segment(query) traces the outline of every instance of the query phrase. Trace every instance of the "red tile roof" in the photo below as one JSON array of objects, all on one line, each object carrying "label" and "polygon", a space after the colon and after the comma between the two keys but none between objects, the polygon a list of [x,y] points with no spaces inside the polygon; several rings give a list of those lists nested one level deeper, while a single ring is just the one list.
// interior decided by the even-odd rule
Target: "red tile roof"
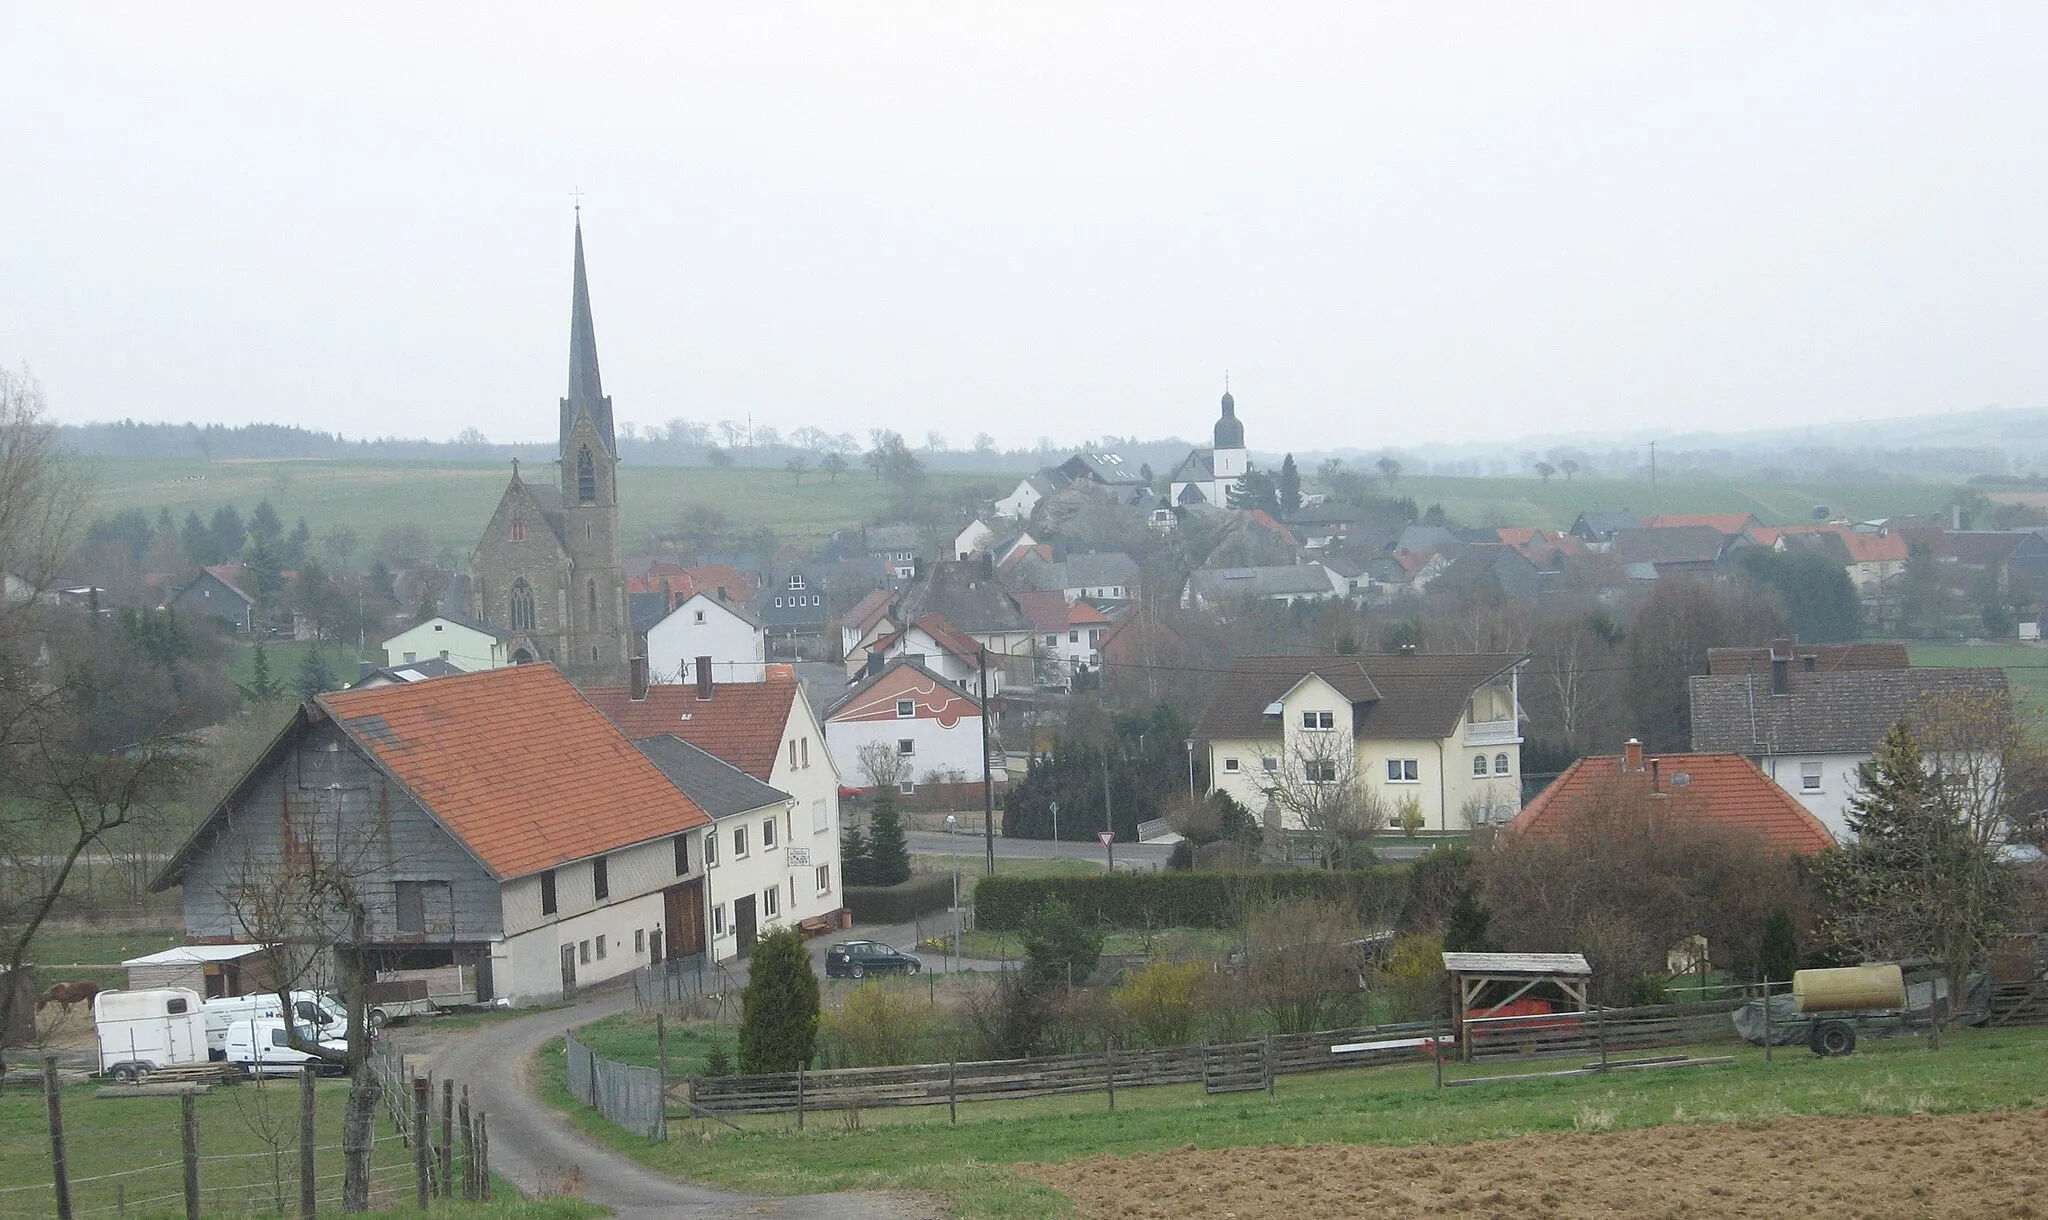
[{"label": "red tile roof", "polygon": [[1760,524],[1752,513],[1680,513],[1651,515],[1640,522],[1641,528],[1709,527],[1730,538],[1740,535],[1747,529]]},{"label": "red tile roof", "polygon": [[1013,594],[1023,614],[1037,633],[1048,633],[1064,629],[1067,623],[1068,608],[1064,593],[1057,589],[1047,590],[1025,590]]},{"label": "red tile roof", "polygon": [[1687,754],[1648,757],[1642,771],[1624,772],[1620,756],[1581,757],[1511,820],[1506,830],[1539,838],[1563,837],[1574,817],[1597,797],[1619,786],[1625,791],[1668,798],[1672,809],[1717,827],[1754,832],[1775,850],[1811,854],[1834,847],[1834,838],[1814,815],[1739,754]]},{"label": "red tile roof", "polygon": [[319,696],[317,702],[353,741],[406,788],[501,879],[518,876],[710,823],[710,819],[550,665],[532,665]]},{"label": "red tile roof", "polygon": [[670,733],[766,782],[770,781],[798,687],[792,680],[751,683],[721,683],[714,686],[711,700],[699,700],[695,684],[651,686],[645,700],[633,700],[627,687],[597,687],[585,689],[584,696],[634,741]]}]

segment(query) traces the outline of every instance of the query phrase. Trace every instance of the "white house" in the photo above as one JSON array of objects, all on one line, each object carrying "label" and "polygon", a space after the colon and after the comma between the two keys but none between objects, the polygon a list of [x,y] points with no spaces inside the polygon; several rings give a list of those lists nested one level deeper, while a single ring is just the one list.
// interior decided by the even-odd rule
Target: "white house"
[{"label": "white house", "polygon": [[908,792],[919,782],[964,782],[981,777],[983,766],[982,712],[978,702],[922,664],[899,658],[846,692],[826,713],[826,732],[833,758],[841,773],[860,785],[868,782],[858,759],[862,746],[882,742],[909,766]]},{"label": "white house", "polygon": [[700,658],[709,657],[716,680],[730,682],[760,682],[766,675],[765,631],[760,620],[742,604],[700,591],[685,600],[647,630],[645,656],[655,681],[686,683],[695,681],[694,666]]},{"label": "white house", "polygon": [[987,550],[998,539],[995,531],[983,521],[977,519],[968,523],[953,539],[951,548],[957,560],[967,560],[976,554]]},{"label": "white house", "polygon": [[1023,478],[1012,492],[994,502],[994,511],[996,515],[1020,522],[1029,520],[1038,503],[1055,492],[1068,481],[1064,477],[1051,470],[1045,470]]},{"label": "white house", "polygon": [[[636,742],[669,734],[703,749],[788,797],[791,802],[773,850],[791,906],[783,906],[784,918],[822,920],[837,910],[840,774],[829,755],[822,724],[787,666],[771,666],[766,682],[722,683],[705,676],[692,684],[587,688],[583,694]],[[739,915],[733,882],[713,883],[709,902],[712,947],[721,960],[738,952]],[[712,851],[721,869],[743,845],[746,859],[754,860],[762,832],[756,824],[741,845],[731,839],[735,824],[722,826],[723,839]],[[754,907],[761,928],[769,927],[765,896]],[[802,887],[807,876],[813,887],[807,896]]]},{"label": "white house", "polygon": [[1279,793],[1303,791],[1302,784],[1350,783],[1377,801],[1390,822],[1412,801],[1428,833],[1454,832],[1506,821],[1520,808],[1520,714],[1517,674],[1527,654],[1402,654],[1340,656],[1254,656],[1237,658],[1217,682],[1194,735],[1206,750],[1212,785],[1289,829],[1299,829],[1299,817],[1282,806]]},{"label": "white house", "polygon": [[488,625],[452,613],[443,613],[423,621],[383,641],[387,667],[439,658],[466,672],[476,672],[504,667],[509,664],[506,635]]},{"label": "white house", "polygon": [[1779,640],[1769,649],[1709,649],[1709,674],[1690,678],[1690,705],[1694,751],[1742,754],[1820,820],[1839,841],[1854,838],[1848,822],[1849,804],[1860,791],[1860,766],[1873,758],[1886,730],[1895,723],[1916,719],[1930,704],[1949,699],[1971,702],[2006,699],[2010,690],[2004,669],[1907,667],[1903,649],[1894,645],[1808,645]]}]

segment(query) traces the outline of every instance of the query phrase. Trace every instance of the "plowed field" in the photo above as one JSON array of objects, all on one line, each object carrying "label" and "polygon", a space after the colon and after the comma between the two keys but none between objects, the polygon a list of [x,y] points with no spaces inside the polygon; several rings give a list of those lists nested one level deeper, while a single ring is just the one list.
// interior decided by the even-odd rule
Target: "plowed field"
[{"label": "plowed field", "polygon": [[[1210,1217],[1243,1220],[1309,1220],[1327,1217],[1491,1216],[1766,1217],[2048,1217],[2048,1111],[2038,1109],[1963,1115],[1793,1119],[1708,1125],[1677,1125],[1604,1133],[1554,1133],[1444,1146],[1312,1145],[1193,1149],[1020,1168],[1068,1195],[1084,1217]],[[1580,1116],[1584,1126],[1599,1126],[1598,1113]]]}]

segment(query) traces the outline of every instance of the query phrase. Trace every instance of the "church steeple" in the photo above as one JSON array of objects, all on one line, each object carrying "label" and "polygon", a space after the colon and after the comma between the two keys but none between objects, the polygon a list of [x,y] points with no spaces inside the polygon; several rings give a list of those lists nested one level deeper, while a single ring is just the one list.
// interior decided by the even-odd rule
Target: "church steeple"
[{"label": "church steeple", "polygon": [[588,415],[594,424],[608,454],[616,459],[617,454],[611,402],[602,392],[591,305],[587,281],[579,212],[575,230],[568,394],[561,402],[560,433],[562,453],[566,459],[570,434],[579,416]]}]

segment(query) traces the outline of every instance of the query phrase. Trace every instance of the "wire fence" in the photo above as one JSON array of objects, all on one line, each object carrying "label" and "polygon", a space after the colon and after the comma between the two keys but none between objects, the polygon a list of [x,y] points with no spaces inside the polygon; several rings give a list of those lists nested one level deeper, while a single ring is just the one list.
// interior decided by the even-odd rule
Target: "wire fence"
[{"label": "wire fence", "polygon": [[565,1069],[568,1088],[572,1095],[617,1125],[650,1139],[667,1138],[666,1103],[661,1070],[628,1064],[600,1057],[570,1034],[565,1037]]}]

